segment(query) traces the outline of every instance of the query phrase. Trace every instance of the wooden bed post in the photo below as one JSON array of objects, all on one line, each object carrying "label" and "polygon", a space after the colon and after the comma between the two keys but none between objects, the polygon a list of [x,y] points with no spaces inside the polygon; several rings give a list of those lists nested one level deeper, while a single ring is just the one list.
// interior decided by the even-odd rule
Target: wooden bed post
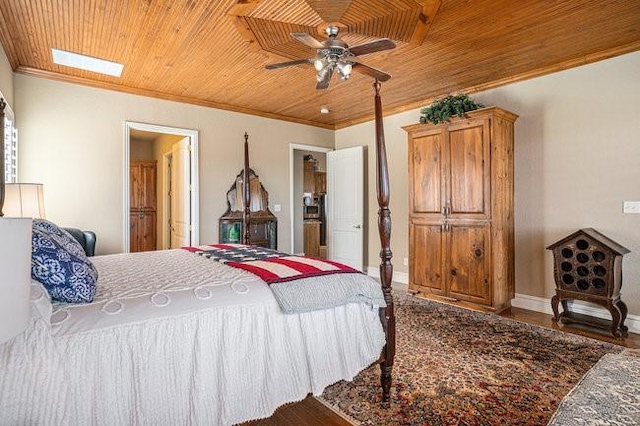
[{"label": "wooden bed post", "polygon": [[5,164],[4,160],[5,156],[4,135],[4,129],[5,127],[4,122],[6,102],[3,98],[0,98],[0,217],[4,217],[3,209],[5,197]]},{"label": "wooden bed post", "polygon": [[243,138],[245,139],[244,146],[244,159],[243,182],[243,200],[244,204],[243,225],[243,236],[242,240],[243,244],[249,244],[250,240],[250,183],[249,162],[248,135],[246,131]]},{"label": "wooden bed post", "polygon": [[389,402],[392,378],[392,370],[394,362],[396,344],[395,339],[395,322],[394,305],[391,288],[393,266],[391,262],[392,254],[390,247],[391,227],[391,217],[389,207],[390,192],[387,159],[382,118],[382,107],[380,93],[381,84],[376,79],[374,83],[375,97],[375,122],[376,144],[377,186],[377,197],[379,206],[378,215],[378,226],[381,243],[380,257],[382,261],[380,265],[380,276],[384,298],[387,305],[386,308],[379,310],[386,336],[386,344],[383,350],[383,360],[380,365],[381,369],[382,401],[385,403]]}]

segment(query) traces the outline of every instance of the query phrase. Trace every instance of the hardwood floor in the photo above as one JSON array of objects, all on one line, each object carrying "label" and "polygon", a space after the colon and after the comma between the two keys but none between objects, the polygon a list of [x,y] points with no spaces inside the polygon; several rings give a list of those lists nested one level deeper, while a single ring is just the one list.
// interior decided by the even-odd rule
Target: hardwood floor
[{"label": "hardwood floor", "polygon": [[[309,395],[304,401],[279,408],[273,416],[267,419],[244,423],[243,426],[348,426],[352,424],[347,421]],[[577,325],[558,325],[552,321],[552,316],[541,313],[518,308],[511,308],[500,314],[501,316],[528,323],[588,337],[635,349],[640,348],[640,335],[632,333],[620,339],[616,338],[601,331],[597,331]]]},{"label": "hardwood floor", "polygon": [[272,417],[251,422],[243,423],[242,426],[351,426],[352,424],[325,406],[313,397],[309,395],[305,400],[298,403],[290,404],[280,407]]}]

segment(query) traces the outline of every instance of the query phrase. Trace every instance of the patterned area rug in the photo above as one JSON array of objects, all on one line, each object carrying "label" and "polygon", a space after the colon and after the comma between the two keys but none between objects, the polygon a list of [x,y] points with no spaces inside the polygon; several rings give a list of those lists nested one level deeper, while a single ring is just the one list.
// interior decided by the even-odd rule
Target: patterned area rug
[{"label": "patterned area rug", "polygon": [[362,372],[351,382],[340,382],[326,389],[321,400],[358,424],[367,425],[546,425],[562,399],[591,367],[605,354],[621,352],[622,348],[611,344],[518,322],[500,317],[428,301],[407,295],[397,295],[396,299],[397,343],[391,405],[386,408],[380,404],[379,368],[376,364]]},{"label": "patterned area rug", "polygon": [[549,424],[555,426],[617,426],[622,425],[629,426],[640,425],[640,352],[632,350],[627,350],[620,354],[607,354],[587,373],[576,387],[564,398]]}]

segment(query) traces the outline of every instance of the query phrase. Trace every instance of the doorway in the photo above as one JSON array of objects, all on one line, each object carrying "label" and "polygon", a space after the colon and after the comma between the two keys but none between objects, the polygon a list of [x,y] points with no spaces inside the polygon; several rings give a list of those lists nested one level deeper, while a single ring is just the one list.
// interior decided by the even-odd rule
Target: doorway
[{"label": "doorway", "polygon": [[[192,130],[125,121],[124,138],[123,208],[123,252],[138,250],[142,246],[147,250],[158,250],[181,246],[199,244],[198,159],[198,131]],[[147,169],[153,168],[154,172],[147,172],[147,176],[154,175],[145,179],[153,183],[144,182],[144,186],[154,186],[148,190],[152,195],[152,201],[142,208],[131,203],[137,203],[136,193],[138,185],[135,171],[137,163],[146,165]],[[142,226],[147,227],[142,231],[138,231]],[[148,224],[151,219],[154,224]]]},{"label": "doorway", "polygon": [[[303,255],[305,252],[304,243],[305,239],[304,232],[305,193],[304,184],[304,172],[305,156],[311,156],[317,163],[316,171],[320,173],[326,172],[326,154],[333,149],[307,145],[290,143],[289,148],[290,166],[289,164],[290,176],[290,190],[291,246],[290,253]],[[317,231],[318,237],[318,246],[320,241],[320,227]],[[311,193],[311,200],[319,194]],[[311,228],[307,227],[307,234]],[[312,253],[317,256],[319,253]]]}]

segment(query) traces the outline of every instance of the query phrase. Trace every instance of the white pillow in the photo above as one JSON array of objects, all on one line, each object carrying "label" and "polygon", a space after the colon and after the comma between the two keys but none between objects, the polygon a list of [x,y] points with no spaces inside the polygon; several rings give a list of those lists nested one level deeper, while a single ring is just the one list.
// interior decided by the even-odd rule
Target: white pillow
[{"label": "white pillow", "polygon": [[38,316],[44,320],[49,326],[50,324],[52,312],[52,302],[49,293],[41,283],[32,279],[31,282],[31,293],[30,297],[32,308],[32,315]]}]

